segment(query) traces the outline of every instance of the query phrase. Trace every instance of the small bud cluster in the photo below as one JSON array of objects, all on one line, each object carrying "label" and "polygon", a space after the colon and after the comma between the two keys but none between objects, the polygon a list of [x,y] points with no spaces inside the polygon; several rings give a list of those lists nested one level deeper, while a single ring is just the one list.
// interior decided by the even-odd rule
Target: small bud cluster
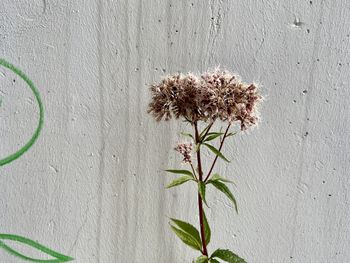
[{"label": "small bud cluster", "polygon": [[192,158],[191,154],[193,147],[192,143],[179,143],[174,149],[178,152],[183,155],[183,162],[186,163],[192,163]]}]

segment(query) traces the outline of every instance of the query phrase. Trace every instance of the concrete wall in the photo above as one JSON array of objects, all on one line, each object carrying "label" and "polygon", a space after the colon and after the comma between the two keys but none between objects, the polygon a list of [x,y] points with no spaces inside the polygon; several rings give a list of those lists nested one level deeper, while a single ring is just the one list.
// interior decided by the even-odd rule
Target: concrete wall
[{"label": "concrete wall", "polygon": [[[76,258],[76,262],[188,262],[197,254],[182,244],[169,230],[168,217],[173,216],[197,223],[194,187],[188,186],[166,191],[163,186],[173,178],[160,170],[175,167],[181,159],[171,150],[179,138],[178,133],[187,127],[175,122],[157,124],[146,112],[149,96],[147,86],[166,74],[179,71],[199,72],[220,65],[239,73],[245,81],[261,83],[266,100],[261,111],[263,120],[258,129],[235,137],[223,150],[233,161],[228,165],[220,163],[218,170],[237,182],[234,192],[239,202],[240,214],[236,215],[227,198],[212,191],[208,193],[209,209],[206,216],[212,225],[213,235],[210,251],[220,246],[234,250],[249,262],[350,263],[349,163],[350,95],[349,91],[350,3],[345,0],[246,1],[232,0],[146,0],[1,0],[0,17],[0,56],[21,68],[34,82],[41,94],[45,109],[44,130],[35,145],[19,159],[0,168],[0,232],[16,234],[31,238],[58,251]],[[2,66],[0,72],[0,158],[4,157],[26,142],[37,126],[38,107],[32,94],[24,82]],[[0,250],[0,262],[22,262]]]}]

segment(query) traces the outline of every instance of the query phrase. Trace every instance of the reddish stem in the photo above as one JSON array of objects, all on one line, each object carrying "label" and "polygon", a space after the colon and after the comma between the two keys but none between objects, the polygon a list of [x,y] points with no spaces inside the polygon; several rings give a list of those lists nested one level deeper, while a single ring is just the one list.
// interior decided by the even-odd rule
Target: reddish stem
[{"label": "reddish stem", "polygon": [[[218,155],[216,155],[213,162],[211,167],[205,179],[204,178],[204,182],[208,182],[207,181],[209,178],[215,165],[218,158]],[[218,148],[219,152],[220,152],[223,146],[223,144],[228,132],[231,125],[231,122],[226,129],[226,130],[220,143],[219,150]]]},{"label": "reddish stem", "polygon": [[[206,244],[204,226],[204,218],[203,201],[199,193],[198,194],[198,199],[199,215],[200,229],[202,244],[202,254],[206,256],[208,256],[208,254]],[[199,147],[197,152],[198,172],[198,179],[199,181],[203,181],[203,174],[201,160],[200,148]],[[197,122],[194,123],[195,133],[195,142],[196,144],[199,143],[199,134],[198,129]]]}]

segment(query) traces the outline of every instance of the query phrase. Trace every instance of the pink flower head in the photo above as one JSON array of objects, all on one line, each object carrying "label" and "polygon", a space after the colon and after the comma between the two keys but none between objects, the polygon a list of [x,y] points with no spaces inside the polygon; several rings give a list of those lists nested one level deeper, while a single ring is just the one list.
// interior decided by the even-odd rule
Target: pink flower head
[{"label": "pink flower head", "polygon": [[257,106],[262,99],[255,84],[246,84],[240,81],[239,77],[227,71],[217,69],[213,71],[204,73],[199,77],[192,74],[185,75],[181,74],[170,75],[165,78],[158,84],[151,86],[152,99],[148,111],[159,121],[163,119],[168,120],[173,117],[177,118],[181,117],[191,122],[202,121],[214,121],[218,119],[232,123],[236,121],[240,122],[241,129],[244,130],[258,122],[258,117]]},{"label": "pink flower head", "polygon": [[179,143],[174,149],[179,152],[179,153],[183,155],[183,162],[186,163],[192,163],[192,158],[191,154],[193,147],[192,143]]}]

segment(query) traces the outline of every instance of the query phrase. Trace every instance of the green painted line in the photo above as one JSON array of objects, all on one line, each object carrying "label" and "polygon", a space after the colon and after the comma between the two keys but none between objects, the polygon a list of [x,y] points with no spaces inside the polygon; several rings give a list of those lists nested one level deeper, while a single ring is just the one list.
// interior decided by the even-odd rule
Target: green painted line
[{"label": "green painted line", "polygon": [[[10,234],[0,234],[0,247],[12,255],[27,261],[41,263],[61,263],[70,261],[75,259],[68,256],[63,255],[48,248],[30,239],[21,236]],[[5,59],[0,59],[0,65],[1,65],[10,70],[26,82],[29,87],[33,93],[36,99],[39,109],[39,122],[37,127],[34,133],[31,137],[29,141],[21,148],[12,154],[0,160],[0,166],[5,165],[17,159],[18,158],[31,148],[38,138],[43,127],[44,111],[43,105],[41,100],[39,91],[36,88],[31,80],[19,69],[10,63],[4,60]],[[8,245],[3,242],[3,240],[9,240],[24,244],[36,249],[48,255],[53,257],[53,259],[43,260],[45,259],[36,259],[25,255],[19,252],[12,248]],[[0,107],[2,103],[2,98],[0,98]]]},{"label": "green painted line", "polygon": [[2,166],[10,163],[15,160],[21,156],[31,148],[38,138],[43,127],[44,113],[44,109],[39,92],[31,80],[19,69],[10,63],[3,59],[0,59],[0,65],[10,70],[18,76],[27,83],[27,84],[33,93],[36,99],[39,109],[39,120],[38,125],[35,131],[30,139],[22,148],[0,160],[0,166]]},{"label": "green painted line", "polygon": [[[34,241],[24,237],[16,235],[8,234],[0,234],[0,247],[2,248],[10,254],[26,261],[41,263],[59,263],[66,262],[74,260],[74,259],[68,256],[63,255],[48,248]],[[2,240],[9,240],[24,244],[34,248],[44,253],[53,257],[55,259],[36,259],[22,254],[13,249],[9,246],[5,244]]]}]

